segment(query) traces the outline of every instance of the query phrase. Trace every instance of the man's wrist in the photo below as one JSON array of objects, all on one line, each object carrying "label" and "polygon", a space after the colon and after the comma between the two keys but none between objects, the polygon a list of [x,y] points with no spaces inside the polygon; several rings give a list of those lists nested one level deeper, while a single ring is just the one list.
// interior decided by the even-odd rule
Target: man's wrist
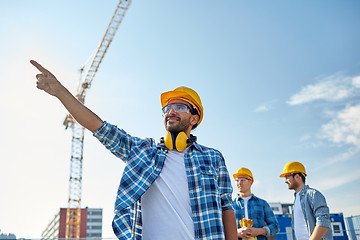
[{"label": "man's wrist", "polygon": [[256,228],[256,236],[260,235],[265,236],[267,235],[267,232],[265,228]]}]

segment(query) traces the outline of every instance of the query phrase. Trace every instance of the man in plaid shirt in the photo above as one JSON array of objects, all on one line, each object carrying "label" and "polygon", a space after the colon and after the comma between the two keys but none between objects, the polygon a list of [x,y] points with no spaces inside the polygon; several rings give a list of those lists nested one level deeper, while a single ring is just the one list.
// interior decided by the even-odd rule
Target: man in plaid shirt
[{"label": "man in plaid shirt", "polygon": [[[260,198],[255,196],[251,191],[251,187],[253,183],[253,177],[252,173],[249,169],[245,168],[240,168],[233,176],[237,184],[239,192],[239,196],[235,199],[233,207],[235,211],[238,227],[238,239],[248,239],[256,236],[258,240],[264,240],[271,236],[273,236],[279,232],[280,228],[279,224],[271,208],[268,203],[264,200]],[[243,218],[252,220],[253,224],[252,226],[241,226],[239,221],[244,219]]]},{"label": "man in plaid shirt", "polygon": [[167,133],[159,145],[152,139],[142,139],[129,135],[123,130],[102,120],[95,114],[81,103],[56,79],[54,75],[32,59],[31,63],[42,73],[36,75],[38,88],[58,98],[72,115],[77,122],[92,132],[106,148],[126,163],[123,175],[121,180],[115,205],[115,216],[113,222],[113,228],[116,235],[119,239],[160,239],[176,239],[180,240],[193,239],[236,239],[236,221],[231,199],[232,189],[228,172],[222,155],[219,151],[198,144],[195,137],[190,134],[191,130],[198,126],[202,122],[203,110],[201,100],[195,91],[186,87],[180,87],[161,95],[161,101],[164,118],[164,122]]}]

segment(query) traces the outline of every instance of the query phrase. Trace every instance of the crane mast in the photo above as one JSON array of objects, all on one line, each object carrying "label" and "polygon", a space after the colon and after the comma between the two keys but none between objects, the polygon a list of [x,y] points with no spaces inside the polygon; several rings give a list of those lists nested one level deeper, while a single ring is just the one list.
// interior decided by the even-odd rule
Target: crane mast
[{"label": "crane mast", "polygon": [[[72,137],[71,154],[70,167],[69,190],[68,205],[66,219],[66,238],[80,238],[81,208],[82,171],[84,136],[84,128],[74,120],[74,119],[69,113],[63,123],[66,129],[69,127],[72,129]],[[77,92],[76,97],[80,102],[84,104],[87,90],[91,87],[91,84],[98,69],[121,22],[132,0],[120,0],[116,8],[100,44],[90,65],[84,78],[80,79],[80,83]]]}]

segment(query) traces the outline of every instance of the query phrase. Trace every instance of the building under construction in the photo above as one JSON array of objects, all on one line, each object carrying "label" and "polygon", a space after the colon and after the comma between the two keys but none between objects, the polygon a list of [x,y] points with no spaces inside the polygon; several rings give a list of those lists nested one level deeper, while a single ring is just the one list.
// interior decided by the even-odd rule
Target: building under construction
[{"label": "building under construction", "polygon": [[[81,211],[80,237],[84,239],[102,239],[102,208],[82,208]],[[41,235],[41,239],[61,239],[66,238],[66,232],[67,208],[60,208],[59,212],[55,215],[53,219],[42,233]]]}]

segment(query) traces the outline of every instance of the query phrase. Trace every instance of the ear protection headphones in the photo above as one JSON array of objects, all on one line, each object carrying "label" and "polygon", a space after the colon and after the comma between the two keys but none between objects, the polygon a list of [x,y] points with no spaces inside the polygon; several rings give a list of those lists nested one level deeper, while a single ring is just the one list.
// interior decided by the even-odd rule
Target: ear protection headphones
[{"label": "ear protection headphones", "polygon": [[160,142],[165,144],[165,145],[170,151],[172,150],[176,150],[180,152],[184,151],[187,146],[187,144],[191,143],[196,142],[197,138],[196,136],[190,135],[190,137],[189,139],[185,133],[186,132],[168,132],[170,131],[166,132],[165,136],[160,139]]}]

